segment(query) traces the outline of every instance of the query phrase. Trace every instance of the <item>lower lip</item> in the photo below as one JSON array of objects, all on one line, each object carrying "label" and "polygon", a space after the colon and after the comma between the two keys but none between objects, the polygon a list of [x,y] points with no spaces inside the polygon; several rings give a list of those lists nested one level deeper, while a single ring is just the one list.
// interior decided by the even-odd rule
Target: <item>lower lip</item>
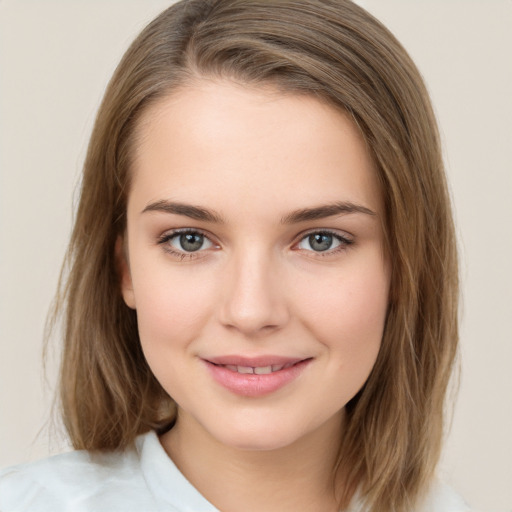
[{"label": "lower lip", "polygon": [[267,395],[277,391],[293,381],[299,377],[312,360],[308,359],[296,364],[288,368],[267,374],[243,374],[233,371],[221,366],[205,361],[207,367],[214,380],[230,391],[238,395],[250,397],[257,397]]}]

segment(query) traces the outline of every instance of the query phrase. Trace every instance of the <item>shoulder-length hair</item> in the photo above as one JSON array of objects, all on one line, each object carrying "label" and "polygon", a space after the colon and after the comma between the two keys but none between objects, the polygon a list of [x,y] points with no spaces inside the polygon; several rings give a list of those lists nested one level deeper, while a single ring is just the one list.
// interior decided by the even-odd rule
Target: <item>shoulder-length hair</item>
[{"label": "shoulder-length hair", "polygon": [[150,105],[200,76],[224,78],[252,85],[273,85],[282,90],[312,95],[348,113],[360,129],[373,160],[385,203],[384,230],[392,271],[389,309],[379,357],[365,386],[347,405],[347,418],[339,458],[340,504],[347,504],[357,488],[373,512],[408,511],[430,484],[439,455],[443,433],[444,402],[458,343],[457,320],[458,274],[454,231],[436,123],[428,95],[417,68],[394,36],[366,11],[347,0],[183,0],[171,6],[148,25],[128,49],[109,84],[97,116],[84,166],[80,200],[61,282],[56,311],[64,314],[65,327],[60,389],[64,422],[75,449],[106,450],[127,447],[139,433],[167,427],[173,422],[175,406],[150,371],[140,348],[136,315],[122,300],[115,246],[126,225],[126,208],[137,121]]}]

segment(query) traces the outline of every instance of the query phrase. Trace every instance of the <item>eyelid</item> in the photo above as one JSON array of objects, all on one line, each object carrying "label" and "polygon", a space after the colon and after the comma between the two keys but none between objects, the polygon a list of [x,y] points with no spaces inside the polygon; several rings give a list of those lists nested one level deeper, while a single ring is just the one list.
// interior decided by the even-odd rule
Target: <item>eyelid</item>
[{"label": "eyelid", "polygon": [[[161,245],[166,253],[176,257],[181,260],[187,259],[190,260],[204,257],[206,252],[210,250],[219,248],[219,245],[211,234],[199,228],[188,228],[179,228],[168,230],[157,237],[157,245]],[[172,239],[179,235],[183,235],[186,234],[198,234],[202,236],[210,242],[211,246],[207,248],[189,252],[180,250],[176,248],[169,243]]]},{"label": "eyelid", "polygon": [[[205,257],[209,251],[219,249],[220,245],[212,234],[200,228],[189,227],[168,230],[157,237],[157,245],[162,245],[164,251],[169,254],[181,260],[187,259],[190,260]],[[296,236],[291,248],[293,249],[310,253],[316,257],[324,257],[336,254],[341,251],[345,250],[354,243],[354,236],[344,231],[326,228],[313,228],[302,232]],[[211,247],[191,252],[182,251],[168,244],[170,240],[179,235],[189,233],[202,235],[211,243]],[[297,247],[302,241],[313,234],[330,234],[340,242],[337,247],[323,251],[316,251]]]},{"label": "eyelid", "polygon": [[[303,232],[298,235],[293,243],[292,248],[296,248],[300,250],[314,254],[316,256],[326,256],[335,254],[339,251],[345,250],[354,243],[354,237],[346,232],[327,228],[314,228]],[[315,251],[306,249],[298,248],[298,246],[304,239],[314,234],[326,234],[331,235],[341,243],[333,249],[328,249],[324,251]]]},{"label": "eyelid", "polygon": [[298,242],[299,241],[310,235],[319,233],[320,234],[329,234],[348,242],[354,242],[354,236],[346,231],[337,229],[327,228],[319,228],[314,228],[308,229],[298,234],[295,238]]}]

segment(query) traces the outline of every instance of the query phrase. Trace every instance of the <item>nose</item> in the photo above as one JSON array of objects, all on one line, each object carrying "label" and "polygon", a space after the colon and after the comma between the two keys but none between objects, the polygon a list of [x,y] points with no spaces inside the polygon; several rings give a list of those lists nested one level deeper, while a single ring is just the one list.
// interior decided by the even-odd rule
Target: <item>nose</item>
[{"label": "nose", "polygon": [[226,272],[227,277],[225,284],[222,302],[219,306],[220,321],[225,327],[239,331],[243,335],[250,337],[260,336],[283,328],[289,320],[289,314],[283,277],[279,275],[279,266],[273,263],[268,255],[252,252],[238,255],[230,264]]}]

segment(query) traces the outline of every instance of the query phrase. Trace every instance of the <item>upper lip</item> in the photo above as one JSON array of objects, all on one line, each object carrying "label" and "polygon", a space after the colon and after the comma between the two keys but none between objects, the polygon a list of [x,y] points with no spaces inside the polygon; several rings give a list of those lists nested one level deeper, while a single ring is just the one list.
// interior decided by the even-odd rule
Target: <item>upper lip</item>
[{"label": "upper lip", "polygon": [[226,366],[227,365],[247,367],[264,367],[278,365],[295,364],[309,358],[294,357],[290,357],[274,355],[266,355],[251,357],[236,355],[223,355],[225,356],[208,357],[202,358],[206,361],[218,365]]}]

